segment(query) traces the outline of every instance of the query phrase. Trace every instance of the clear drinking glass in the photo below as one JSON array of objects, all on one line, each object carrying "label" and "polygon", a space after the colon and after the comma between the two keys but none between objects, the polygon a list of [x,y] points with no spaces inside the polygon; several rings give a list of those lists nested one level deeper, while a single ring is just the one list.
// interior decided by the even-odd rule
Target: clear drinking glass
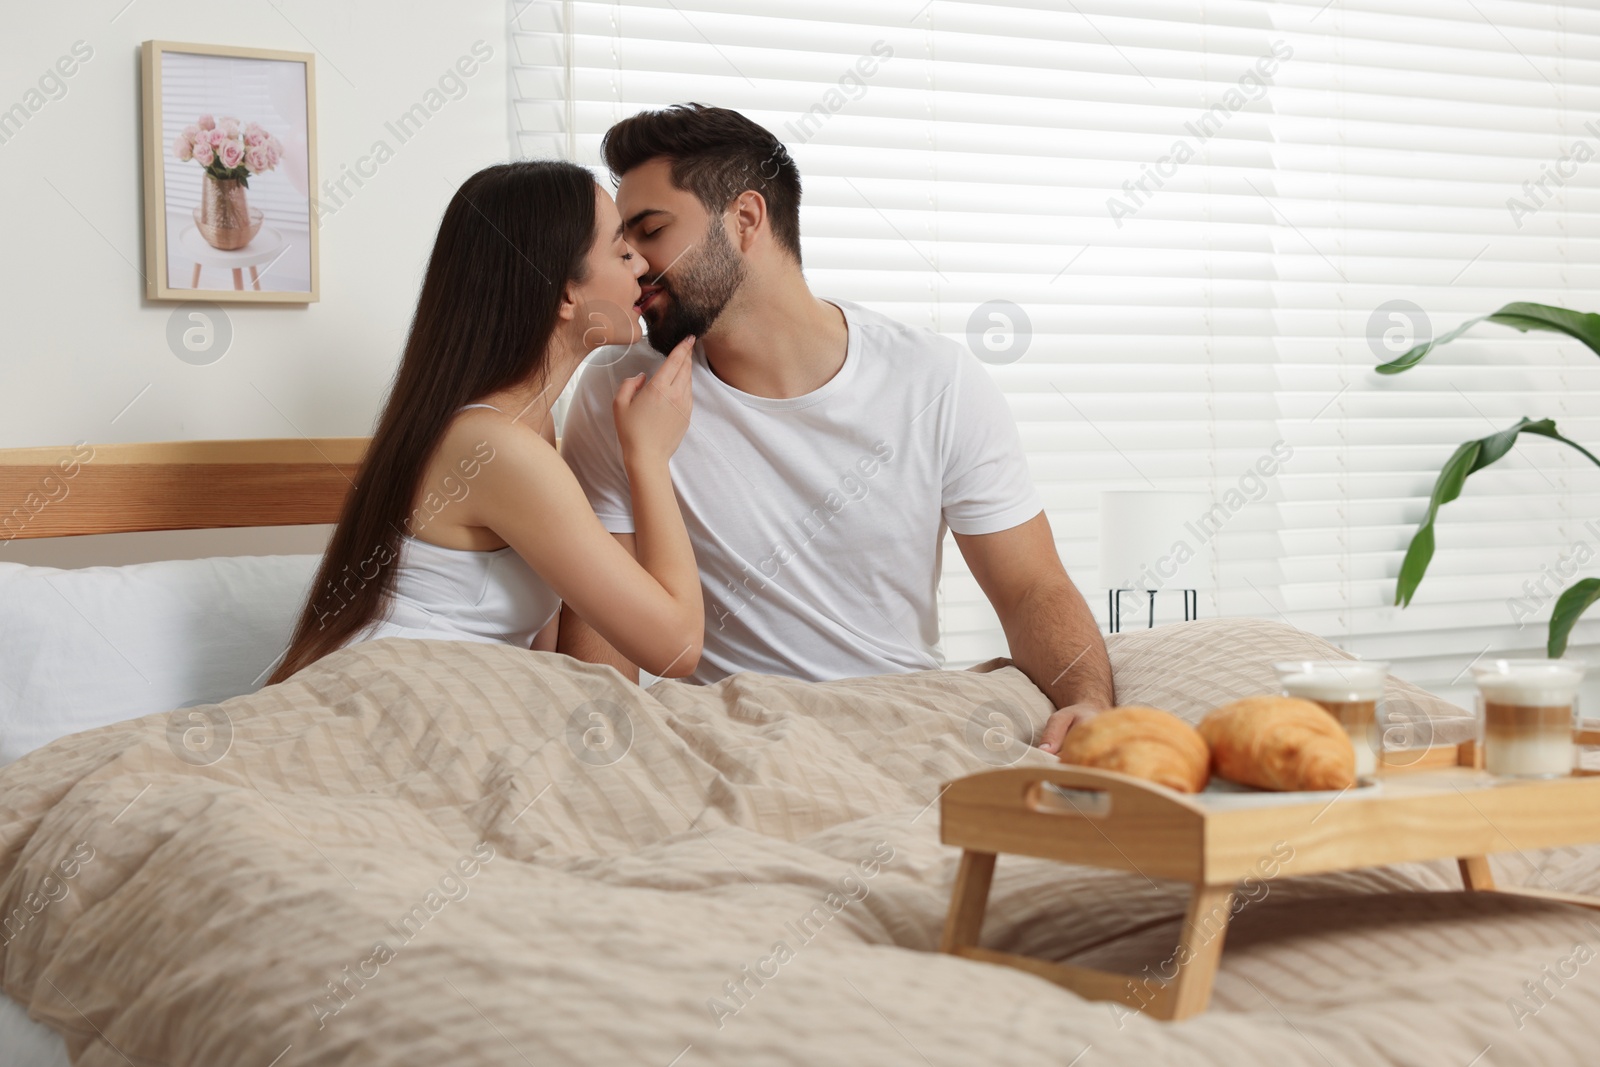
[{"label": "clear drinking glass", "polygon": [[1329,712],[1341,725],[1349,736],[1355,752],[1356,774],[1361,779],[1375,774],[1382,745],[1379,721],[1384,688],[1389,668],[1388,662],[1333,660],[1329,661],[1288,661],[1274,664],[1283,695],[1314,701]]},{"label": "clear drinking glass", "polygon": [[1503,659],[1473,666],[1472,670],[1478,691],[1477,704],[1486,771],[1497,776],[1547,778],[1569,775],[1576,765],[1577,749],[1572,736],[1578,724],[1578,691],[1586,666],[1571,661],[1542,659]]}]

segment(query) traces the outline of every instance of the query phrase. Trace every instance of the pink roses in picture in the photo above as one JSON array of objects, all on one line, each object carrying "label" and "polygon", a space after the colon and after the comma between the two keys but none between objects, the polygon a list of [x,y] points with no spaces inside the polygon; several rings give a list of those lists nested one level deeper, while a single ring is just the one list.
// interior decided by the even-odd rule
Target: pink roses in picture
[{"label": "pink roses in picture", "polygon": [[193,160],[201,165],[210,176],[218,180],[238,180],[242,186],[248,186],[248,176],[276,169],[284,149],[280,141],[255,122],[241,125],[238,119],[228,116],[217,119],[208,114],[200,116],[196,123],[186,127],[172,144],[174,156],[181,161]]}]

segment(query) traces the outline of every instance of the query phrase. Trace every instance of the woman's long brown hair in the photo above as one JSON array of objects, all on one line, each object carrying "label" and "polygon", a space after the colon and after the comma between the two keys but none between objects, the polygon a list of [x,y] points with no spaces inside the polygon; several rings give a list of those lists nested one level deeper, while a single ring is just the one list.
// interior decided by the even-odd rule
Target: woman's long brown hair
[{"label": "woman's long brown hair", "polygon": [[423,474],[453,416],[465,404],[502,389],[543,377],[565,285],[584,281],[587,255],[595,239],[595,181],[585,167],[562,161],[523,161],[489,167],[470,177],[452,197],[438,230],[408,338],[392,388],[287,650],[268,684],[282,681],[341,646],[383,612],[395,579],[394,565]]}]

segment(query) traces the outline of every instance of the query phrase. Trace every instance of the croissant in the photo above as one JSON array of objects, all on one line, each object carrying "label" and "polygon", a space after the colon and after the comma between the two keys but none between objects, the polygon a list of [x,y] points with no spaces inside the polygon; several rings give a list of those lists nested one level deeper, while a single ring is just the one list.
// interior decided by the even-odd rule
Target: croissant
[{"label": "croissant", "polygon": [[1144,706],[1115,707],[1070,730],[1060,750],[1061,762],[1114,771],[1151,781],[1180,792],[1195,793],[1203,789],[1209,778],[1210,755],[1205,742],[1192,726],[1166,711]]},{"label": "croissant", "polygon": [[1219,777],[1250,786],[1277,791],[1346,789],[1355,783],[1355,756],[1351,742],[1340,724],[1322,706],[1305,699],[1264,695],[1237,700],[1211,711],[1200,724],[1199,732],[1211,748],[1213,772]]}]

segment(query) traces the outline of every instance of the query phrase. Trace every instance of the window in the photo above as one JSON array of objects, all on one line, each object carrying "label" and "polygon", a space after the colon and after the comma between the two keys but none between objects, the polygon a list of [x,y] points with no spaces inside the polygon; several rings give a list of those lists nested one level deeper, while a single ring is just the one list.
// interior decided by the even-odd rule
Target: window
[{"label": "window", "polygon": [[[1599,553],[1600,471],[1555,442],[1524,442],[1441,513],[1436,559],[1411,608],[1393,608],[1394,577],[1440,466],[1457,445],[1528,416],[1551,416],[1574,439],[1600,443],[1600,360],[1574,341],[1483,325],[1406,375],[1381,379],[1371,368],[1426,330],[1435,335],[1513,299],[1600,308],[1600,272],[1594,252],[1600,180],[1600,14],[1544,3],[1354,0],[1296,3],[1087,0],[992,4],[951,0],[816,0],[803,6],[742,0],[544,1],[513,5],[514,152],[598,164],[598,141],[608,125],[642,108],[693,99],[738,108],[785,140],[805,176],[804,251],[810,285],[973,344],[1011,400],[1065,563],[1104,622],[1097,547],[1099,490],[1150,487],[1205,491],[1230,506],[1214,537],[1216,590],[1201,595],[1202,614],[1281,616],[1437,690],[1462,685],[1466,664],[1485,651],[1541,649],[1556,569]],[[951,546],[942,590],[946,654],[956,667],[1005,651],[995,618]],[[1578,629],[1575,646],[1600,640],[1600,620]],[[1247,477],[1278,448],[1271,477]]]}]

